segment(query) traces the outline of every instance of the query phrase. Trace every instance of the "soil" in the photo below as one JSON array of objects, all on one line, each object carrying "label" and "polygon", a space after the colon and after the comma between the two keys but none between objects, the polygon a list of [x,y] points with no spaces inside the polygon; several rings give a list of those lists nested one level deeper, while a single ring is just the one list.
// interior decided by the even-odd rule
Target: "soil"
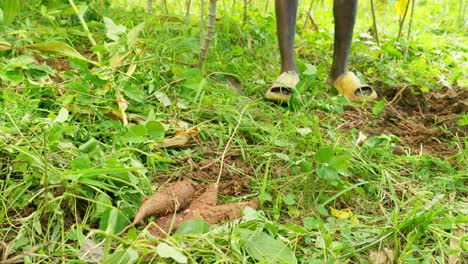
[{"label": "soil", "polygon": [[[220,181],[219,184],[219,195],[226,196],[240,196],[252,193],[251,192],[249,179],[253,174],[253,168],[249,163],[244,161],[240,152],[233,151],[226,154]],[[184,177],[188,177],[198,183],[203,183],[207,184],[216,182],[217,180],[221,164],[220,158],[222,154],[217,152],[213,151],[214,147],[203,153],[200,154],[196,157],[185,157],[180,159],[180,164],[189,164],[185,170],[179,172],[180,176]],[[156,180],[158,182],[166,182],[170,175],[159,174]],[[200,187],[194,186],[196,191],[196,196],[201,194],[201,190]]]},{"label": "soil", "polygon": [[403,154],[403,148],[408,148],[412,154],[426,153],[435,156],[446,157],[458,153],[458,148],[453,143],[453,137],[466,138],[468,131],[468,126],[458,126],[457,122],[468,110],[468,89],[450,88],[424,93],[417,87],[405,86],[403,87],[390,87],[379,91],[381,99],[386,100],[386,105],[381,115],[375,116],[368,109],[354,108],[347,108],[342,115],[347,122],[341,127],[348,130],[354,128],[369,136],[388,134],[396,135],[400,140],[394,154]]}]

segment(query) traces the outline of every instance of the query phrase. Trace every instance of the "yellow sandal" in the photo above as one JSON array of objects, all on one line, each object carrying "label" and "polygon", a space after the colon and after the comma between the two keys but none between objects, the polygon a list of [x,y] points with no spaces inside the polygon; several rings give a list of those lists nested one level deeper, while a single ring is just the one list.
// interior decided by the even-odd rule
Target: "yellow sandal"
[{"label": "yellow sandal", "polygon": [[374,101],[377,97],[377,93],[369,86],[361,83],[353,72],[346,72],[341,75],[333,82],[333,86],[337,89],[340,95],[344,95],[351,101],[357,102],[362,101]]},{"label": "yellow sandal", "polygon": [[268,90],[265,95],[265,98],[270,101],[275,102],[284,103],[288,103],[296,87],[300,80],[298,74],[292,71],[284,72],[274,81],[272,86]]}]

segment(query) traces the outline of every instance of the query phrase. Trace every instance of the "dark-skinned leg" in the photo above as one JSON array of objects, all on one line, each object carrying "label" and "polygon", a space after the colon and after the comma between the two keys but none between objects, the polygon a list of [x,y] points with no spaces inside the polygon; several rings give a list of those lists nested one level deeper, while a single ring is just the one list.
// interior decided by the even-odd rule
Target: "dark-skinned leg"
[{"label": "dark-skinned leg", "polygon": [[289,71],[298,72],[294,61],[294,40],[296,23],[296,19],[298,4],[298,0],[275,0],[275,4],[276,20],[278,40],[281,57],[281,73]]},{"label": "dark-skinned leg", "polygon": [[331,78],[334,85],[340,93],[344,95],[353,101],[368,100],[372,100],[376,99],[377,95],[371,87],[366,85],[362,85],[355,75],[352,73],[348,73],[348,59],[350,51],[356,15],[357,5],[358,0],[334,0],[334,5],[333,9],[335,24],[334,51],[333,60],[333,64],[331,72]]},{"label": "dark-skinned leg", "polygon": [[331,77],[333,81],[337,79],[343,73],[347,72],[348,64],[348,59],[350,51],[351,46],[352,38],[356,15],[357,5],[358,0],[334,0],[333,12],[334,16],[335,25],[334,42],[334,47],[333,64],[331,72]]}]

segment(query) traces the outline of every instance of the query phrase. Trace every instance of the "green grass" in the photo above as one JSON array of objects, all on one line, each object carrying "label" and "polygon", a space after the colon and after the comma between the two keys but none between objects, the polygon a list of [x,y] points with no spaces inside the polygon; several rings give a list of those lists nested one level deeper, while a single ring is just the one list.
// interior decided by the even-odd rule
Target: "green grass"
[{"label": "green grass", "polygon": [[[360,131],[341,129],[347,122],[342,113],[354,107],[371,116],[379,111],[378,106],[351,104],[326,85],[331,62],[333,40],[331,3],[315,4],[314,12],[320,32],[303,27],[307,3],[302,3],[298,21],[297,52],[302,81],[289,108],[263,101],[263,94],[279,70],[279,56],[276,44],[273,2],[250,1],[248,23],[243,25],[241,0],[232,8],[232,1],[219,1],[215,36],[203,71],[195,68],[200,46],[199,3],[193,5],[189,23],[183,23],[185,9],[182,1],[167,1],[175,22],[165,22],[160,1],[155,2],[155,14],[150,18],[145,12],[146,1],[91,1],[83,17],[97,45],[92,45],[75,13],[67,1],[36,1],[22,5],[13,20],[9,21],[12,0],[1,3],[3,18],[0,40],[14,46],[0,52],[0,207],[0,262],[51,263],[84,263],[87,246],[96,255],[103,255],[102,263],[170,263],[174,261],[194,263],[271,263],[273,257],[283,257],[283,263],[379,263],[372,259],[387,252],[401,263],[446,263],[452,256],[466,262],[468,248],[466,231],[468,200],[467,142],[466,133],[453,136],[448,144],[458,149],[454,155],[419,154],[404,147],[403,154],[395,154],[402,140],[391,134],[373,135],[361,145],[355,144]],[[409,44],[406,24],[402,39],[397,43],[398,21],[393,1],[376,3],[380,46],[368,35],[372,22],[368,2],[361,1],[350,68],[381,92],[387,87],[419,87],[413,93],[440,90],[445,86],[465,90],[467,83],[466,17],[459,18],[458,1],[448,0],[439,3],[418,0]],[[221,156],[226,147],[231,158],[220,181],[246,179],[247,185],[238,185],[239,192],[221,196],[226,202],[259,199],[262,205],[257,211],[247,209],[241,221],[214,226],[207,232],[182,232],[163,239],[154,239],[146,231],[148,225],[140,224],[121,238],[115,235],[132,220],[143,198],[157,190],[160,184],[188,176],[201,183],[216,181]],[[157,148],[158,142],[170,137],[181,127],[199,127],[199,134],[188,143],[176,148]],[[197,168],[217,160],[208,172],[214,175],[209,179],[198,178]],[[227,76],[232,76],[240,82],[245,95],[236,94]],[[49,43],[48,50],[30,44],[66,42],[70,47]],[[463,123],[465,115],[456,117],[461,132]],[[130,125],[123,125],[123,111]],[[78,59],[83,54],[89,62]],[[346,215],[348,207],[353,216]]]}]

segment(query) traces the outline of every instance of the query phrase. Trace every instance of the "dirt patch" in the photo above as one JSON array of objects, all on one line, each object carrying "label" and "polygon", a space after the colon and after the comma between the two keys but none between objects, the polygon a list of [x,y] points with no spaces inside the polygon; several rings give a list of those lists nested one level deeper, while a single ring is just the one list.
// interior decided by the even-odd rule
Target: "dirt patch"
[{"label": "dirt patch", "polygon": [[[241,153],[228,153],[224,160],[223,170],[221,174],[221,179],[219,183],[219,194],[224,195],[237,196],[251,193],[249,179],[248,175],[253,175],[253,170],[250,164],[246,163],[242,158]],[[221,167],[220,153],[210,152],[211,153],[206,153],[201,161],[190,160],[188,161],[191,165],[190,171],[184,173],[186,175],[191,175],[189,177],[198,182],[215,182],[218,177],[219,171]]]},{"label": "dirt patch", "polygon": [[[380,92],[381,99],[385,99],[387,103],[383,111],[379,116],[375,116],[366,109],[356,108],[349,108],[341,115],[348,121],[341,127],[346,129],[355,128],[369,135],[392,134],[397,136],[401,139],[400,146],[409,148],[412,153],[424,153],[436,156],[449,156],[457,153],[458,149],[452,142],[455,136],[462,138],[466,137],[468,133],[468,126],[461,127],[457,125],[457,121],[462,117],[463,113],[468,112],[468,89],[450,89],[446,88],[439,91],[431,91],[427,93],[422,92],[418,87],[406,86],[404,87],[393,87],[387,88]],[[397,148],[395,154],[402,154],[401,149]]]}]

